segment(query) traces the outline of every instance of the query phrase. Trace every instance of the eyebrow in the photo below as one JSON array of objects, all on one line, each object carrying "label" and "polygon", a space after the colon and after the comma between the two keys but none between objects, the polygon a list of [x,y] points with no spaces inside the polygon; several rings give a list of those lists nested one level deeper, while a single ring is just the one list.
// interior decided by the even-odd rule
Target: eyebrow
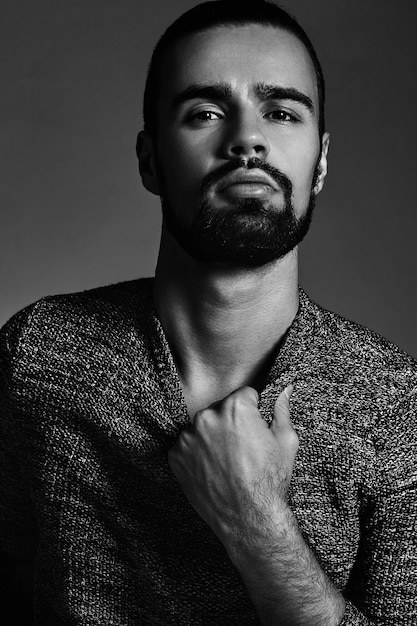
[{"label": "eyebrow", "polygon": [[289,87],[285,87],[264,83],[258,83],[255,87],[255,92],[259,99],[263,101],[271,99],[282,100],[289,100],[297,102],[306,107],[310,112],[314,112],[314,107],[312,99],[305,94],[294,88]]},{"label": "eyebrow", "polygon": [[[221,82],[210,84],[198,83],[191,85],[176,95],[173,99],[170,108],[174,110],[183,104],[194,99],[225,100],[230,100],[233,96],[231,85]],[[258,98],[262,101],[266,101],[271,99],[282,100],[289,100],[297,102],[301,104],[310,112],[314,112],[314,107],[312,99],[307,95],[292,87],[285,87],[267,83],[257,83],[254,90]]]}]

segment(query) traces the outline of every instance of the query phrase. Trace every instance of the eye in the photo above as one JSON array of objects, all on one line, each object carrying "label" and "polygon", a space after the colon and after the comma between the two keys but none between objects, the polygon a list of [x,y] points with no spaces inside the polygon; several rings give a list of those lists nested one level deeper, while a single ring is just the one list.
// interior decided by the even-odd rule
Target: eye
[{"label": "eye", "polygon": [[203,125],[208,124],[217,120],[221,119],[221,113],[210,109],[202,109],[192,112],[188,115],[187,120],[190,123],[194,125]]},{"label": "eye", "polygon": [[265,117],[274,121],[284,123],[293,122],[297,122],[298,120],[296,116],[283,109],[275,109],[265,114]]}]

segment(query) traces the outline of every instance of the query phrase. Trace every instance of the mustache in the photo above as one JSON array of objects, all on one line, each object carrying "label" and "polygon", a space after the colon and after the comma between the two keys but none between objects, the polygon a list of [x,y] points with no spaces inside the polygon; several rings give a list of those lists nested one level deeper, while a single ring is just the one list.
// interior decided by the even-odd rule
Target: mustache
[{"label": "mustache", "polygon": [[282,172],[265,161],[256,157],[247,160],[242,158],[235,159],[227,162],[205,176],[201,184],[201,193],[204,194],[214,184],[220,181],[226,175],[238,169],[260,169],[271,177],[283,191],[286,199],[291,199],[292,193],[292,184],[289,178]]}]

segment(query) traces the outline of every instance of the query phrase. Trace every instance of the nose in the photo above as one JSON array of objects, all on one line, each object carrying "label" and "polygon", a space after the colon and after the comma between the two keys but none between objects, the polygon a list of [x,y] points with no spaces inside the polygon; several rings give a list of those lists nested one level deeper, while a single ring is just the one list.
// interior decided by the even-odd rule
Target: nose
[{"label": "nose", "polygon": [[227,158],[245,157],[252,158],[250,157],[264,158],[268,155],[270,148],[269,142],[261,126],[261,121],[254,112],[241,113],[230,121],[227,131],[223,146],[224,154]]}]

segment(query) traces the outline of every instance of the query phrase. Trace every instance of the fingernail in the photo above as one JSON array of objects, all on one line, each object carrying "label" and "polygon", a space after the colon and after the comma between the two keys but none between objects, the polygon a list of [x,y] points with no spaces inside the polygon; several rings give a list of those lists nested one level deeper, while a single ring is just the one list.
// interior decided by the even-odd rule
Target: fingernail
[{"label": "fingernail", "polygon": [[288,400],[289,400],[292,394],[294,388],[292,384],[290,384],[285,388],[284,392]]}]

